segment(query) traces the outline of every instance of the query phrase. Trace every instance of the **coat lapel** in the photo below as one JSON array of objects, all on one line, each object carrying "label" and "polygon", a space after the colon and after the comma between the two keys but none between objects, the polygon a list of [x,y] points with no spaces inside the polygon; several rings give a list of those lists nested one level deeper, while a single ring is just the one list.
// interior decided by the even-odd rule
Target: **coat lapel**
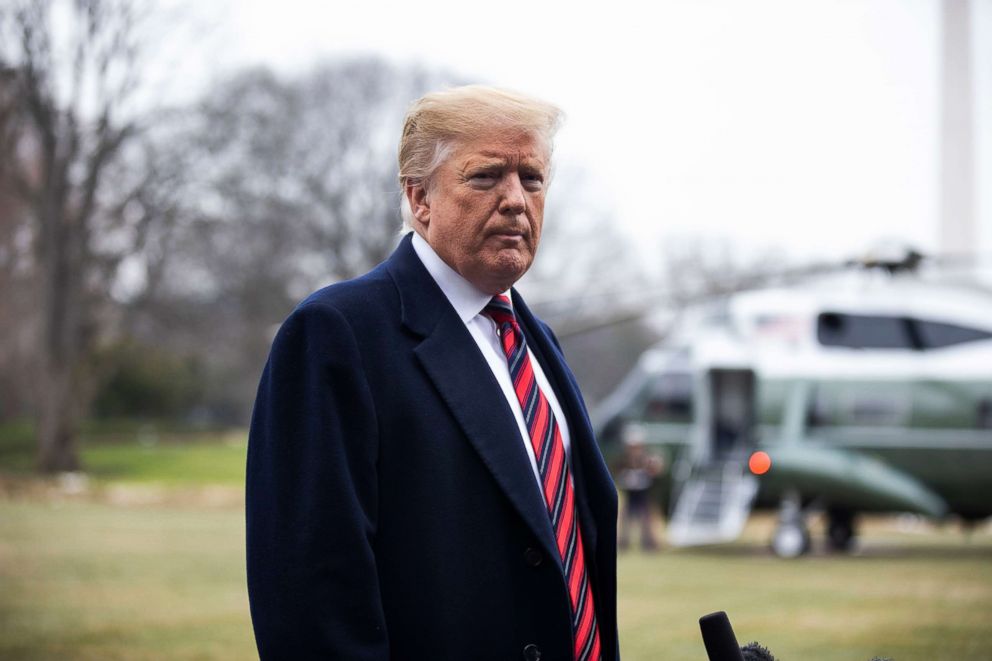
[{"label": "coat lapel", "polygon": [[522,298],[514,290],[513,303],[515,312],[525,331],[529,347],[539,361],[555,392],[568,420],[571,443],[571,463],[584,539],[589,548],[589,554],[595,556],[598,546],[599,521],[615,520],[616,514],[609,511],[594,511],[589,503],[605,504],[617,501],[615,488],[599,452],[585,406],[578,387],[566,365],[563,355],[555,342],[525,304]]},{"label": "coat lapel", "polygon": [[549,517],[520,436],[514,417],[496,380],[469,332],[415,253],[408,234],[386,264],[401,298],[403,325],[424,339],[413,350],[443,400],[502,490],[545,549],[546,554],[560,562]]}]

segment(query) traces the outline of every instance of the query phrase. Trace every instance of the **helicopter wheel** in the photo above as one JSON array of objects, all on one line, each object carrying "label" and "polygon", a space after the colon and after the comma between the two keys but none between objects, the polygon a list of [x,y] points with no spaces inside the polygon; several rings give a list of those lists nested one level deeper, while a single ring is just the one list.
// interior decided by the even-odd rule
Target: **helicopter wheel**
[{"label": "helicopter wheel", "polygon": [[805,523],[801,521],[780,522],[774,533],[771,544],[773,552],[778,556],[784,558],[796,558],[808,552],[811,545],[811,538]]},{"label": "helicopter wheel", "polygon": [[789,492],[782,500],[778,524],[771,540],[772,551],[778,556],[784,558],[796,558],[808,552],[811,545],[811,539],[801,507],[801,499],[798,492]]},{"label": "helicopter wheel", "polygon": [[828,513],[827,544],[830,550],[837,552],[846,552],[852,549],[856,535],[854,522],[856,513],[845,509],[829,509]]}]

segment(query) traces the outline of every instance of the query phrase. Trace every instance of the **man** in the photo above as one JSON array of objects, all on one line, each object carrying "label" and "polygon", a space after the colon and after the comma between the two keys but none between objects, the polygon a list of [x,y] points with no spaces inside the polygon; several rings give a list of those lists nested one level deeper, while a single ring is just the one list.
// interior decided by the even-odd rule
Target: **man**
[{"label": "man", "polygon": [[658,547],[653,533],[651,518],[651,492],[654,482],[665,466],[661,458],[648,453],[645,447],[646,434],[640,425],[628,424],[623,432],[624,453],[615,472],[617,478],[616,482],[624,495],[620,525],[619,545],[621,550],[626,550],[630,543],[631,528],[638,524],[641,529],[641,548],[650,552]]},{"label": "man", "polygon": [[398,151],[407,223],[412,229],[388,260],[364,276],[311,294],[289,317],[276,337],[259,389],[250,432],[247,473],[247,540],[248,584],[255,635],[262,659],[617,659],[615,558],[616,492],[597,449],[581,396],[550,329],[534,317],[512,287],[530,266],[539,243],[554,134],[561,112],[548,104],[500,90],[471,86],[427,95],[411,106]]}]

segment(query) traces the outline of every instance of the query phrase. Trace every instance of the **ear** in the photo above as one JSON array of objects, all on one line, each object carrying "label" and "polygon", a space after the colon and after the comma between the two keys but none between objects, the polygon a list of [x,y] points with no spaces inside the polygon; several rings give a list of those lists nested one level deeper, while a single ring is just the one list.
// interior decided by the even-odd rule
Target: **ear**
[{"label": "ear", "polygon": [[426,188],[422,182],[414,183],[407,181],[404,192],[414,219],[418,222],[426,226],[430,221],[430,201]]}]

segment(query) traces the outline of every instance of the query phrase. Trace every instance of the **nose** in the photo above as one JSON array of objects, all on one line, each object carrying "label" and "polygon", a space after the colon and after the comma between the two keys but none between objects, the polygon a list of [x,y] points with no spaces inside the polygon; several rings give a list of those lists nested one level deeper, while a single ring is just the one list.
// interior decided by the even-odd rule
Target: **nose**
[{"label": "nose", "polygon": [[515,216],[523,213],[526,208],[526,204],[525,191],[521,180],[518,173],[513,173],[504,178],[504,183],[501,192],[499,210],[501,214]]}]

